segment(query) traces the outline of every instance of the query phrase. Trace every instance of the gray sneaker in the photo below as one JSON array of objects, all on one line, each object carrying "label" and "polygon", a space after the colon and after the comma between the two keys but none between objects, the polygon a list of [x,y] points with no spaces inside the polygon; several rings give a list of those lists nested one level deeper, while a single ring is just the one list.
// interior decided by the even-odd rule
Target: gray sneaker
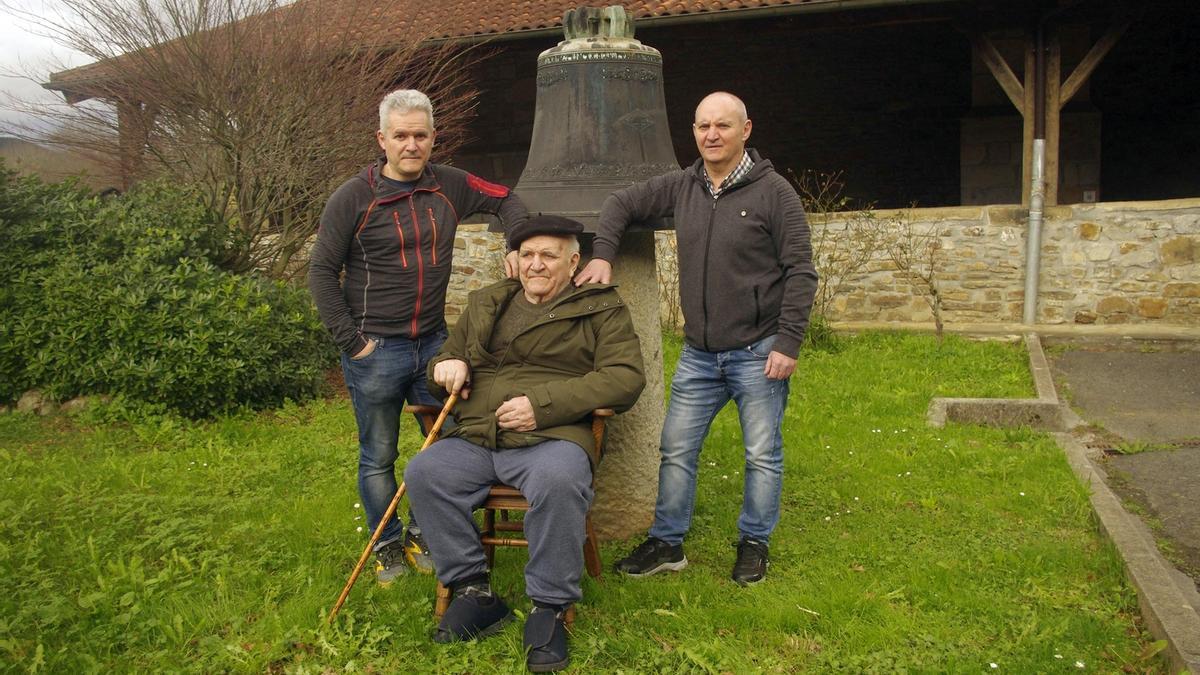
[{"label": "gray sneaker", "polygon": [[654,537],[649,537],[625,558],[617,561],[614,566],[616,572],[629,576],[636,577],[648,576],[663,571],[678,571],[684,569],[688,564],[683,552],[682,544],[672,545]]},{"label": "gray sneaker", "polygon": [[420,530],[410,527],[406,531],[403,541],[403,549],[406,562],[412,569],[422,574],[433,574],[435,570],[433,561],[429,551],[421,535]]},{"label": "gray sneaker", "polygon": [[408,567],[405,560],[404,538],[394,540],[375,551],[376,561],[376,573],[378,582],[385,586],[398,577],[408,573]]}]

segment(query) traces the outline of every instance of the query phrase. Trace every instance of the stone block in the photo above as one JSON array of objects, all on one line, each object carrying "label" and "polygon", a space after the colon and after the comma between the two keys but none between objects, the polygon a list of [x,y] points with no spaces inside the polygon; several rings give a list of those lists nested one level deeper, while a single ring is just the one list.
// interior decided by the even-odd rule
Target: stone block
[{"label": "stone block", "polygon": [[1138,302],[1138,314],[1145,318],[1152,319],[1162,318],[1166,313],[1168,306],[1167,300],[1160,298],[1140,298]]},{"label": "stone block", "polygon": [[21,395],[16,405],[16,410],[22,413],[33,414],[38,413],[48,399],[39,390],[30,390]]},{"label": "stone block", "polygon": [[907,303],[908,297],[900,295],[876,295],[871,298],[871,302],[876,306],[880,308],[890,309],[902,306]]},{"label": "stone block", "polygon": [[1117,290],[1127,293],[1142,293],[1154,290],[1152,286],[1135,281],[1122,281],[1115,286]]},{"label": "stone block", "polygon": [[1097,314],[1093,312],[1085,310],[1081,310],[1076,312],[1074,316],[1074,322],[1081,324],[1094,324],[1097,319]]},{"label": "stone block", "polygon": [[1094,241],[1098,239],[1103,229],[1097,223],[1085,222],[1078,225],[1079,236],[1081,239]]},{"label": "stone block", "polygon": [[1129,313],[1133,311],[1133,306],[1126,298],[1118,296],[1112,296],[1101,299],[1097,305],[1096,310],[1099,314],[1106,315],[1117,313]]},{"label": "stone block", "polygon": [[1120,262],[1127,266],[1143,268],[1156,266],[1158,262],[1157,257],[1153,251],[1148,249],[1144,249],[1134,251],[1122,256]]},{"label": "stone block", "polygon": [[1028,216],[1028,209],[1020,206],[990,206],[986,208],[987,222],[994,226],[1002,225],[1005,226],[1019,226],[1023,228]]},{"label": "stone block", "polygon": [[1094,262],[1106,261],[1112,258],[1113,248],[1111,244],[1097,244],[1087,248],[1087,259]]},{"label": "stone block", "polygon": [[68,414],[76,414],[94,406],[99,403],[104,403],[110,401],[111,397],[104,395],[96,396],[82,396],[71,399],[65,402],[61,406],[61,412]]},{"label": "stone block", "polygon": [[1178,237],[1161,244],[1160,252],[1164,265],[1179,265],[1190,264],[1200,259],[1200,239],[1191,237]]},{"label": "stone block", "polygon": [[1186,283],[1167,283],[1164,289],[1164,295],[1168,298],[1200,298],[1200,283],[1184,282]]}]

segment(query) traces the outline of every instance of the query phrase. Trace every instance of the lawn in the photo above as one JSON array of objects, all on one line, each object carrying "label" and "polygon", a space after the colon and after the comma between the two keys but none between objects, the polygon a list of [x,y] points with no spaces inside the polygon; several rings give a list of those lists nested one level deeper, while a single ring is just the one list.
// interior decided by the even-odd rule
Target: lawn
[{"label": "lawn", "polygon": [[[691,566],[680,574],[627,581],[607,572],[601,581],[587,579],[572,644],[575,672],[1163,672],[1115,553],[1096,531],[1086,496],[1050,437],[1036,432],[963,426],[929,429],[923,422],[931,396],[1033,396],[1022,346],[898,334],[870,334],[845,340],[840,351],[807,351],[801,358],[785,423],[786,459],[783,519],[772,540],[772,566],[767,583],[743,589],[728,581],[741,485],[740,435],[732,408],[719,415],[702,457],[695,522],[686,547]],[[0,415],[0,663],[10,671],[383,672],[522,672],[520,621],[486,642],[443,646],[430,643],[433,580],[411,575],[384,589],[363,578],[332,629],[321,624],[365,540],[354,484],[356,437],[348,401],[332,399],[200,424],[159,417],[123,423],[112,410],[71,419]],[[498,553],[494,584],[515,608],[526,609],[521,573],[525,552],[508,548]],[[633,546],[635,540],[603,546],[606,565]],[[421,444],[409,422],[400,443],[410,453]],[[667,340],[668,367],[678,353],[678,341]]]}]

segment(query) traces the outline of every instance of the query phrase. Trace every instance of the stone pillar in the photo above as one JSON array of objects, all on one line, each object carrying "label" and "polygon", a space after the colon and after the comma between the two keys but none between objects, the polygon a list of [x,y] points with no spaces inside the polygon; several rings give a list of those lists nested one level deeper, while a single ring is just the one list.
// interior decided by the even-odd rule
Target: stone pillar
[{"label": "stone pillar", "polygon": [[614,280],[622,297],[628,304],[640,342],[645,366],[646,386],[637,404],[630,410],[610,420],[607,427],[606,454],[597,471],[595,500],[592,512],[593,524],[601,540],[622,539],[643,533],[650,525],[656,500],[659,458],[658,446],[664,412],[664,379],[659,304],[659,286],[656,270],[654,233],[650,231],[629,231],[624,235],[618,257],[614,265]]}]

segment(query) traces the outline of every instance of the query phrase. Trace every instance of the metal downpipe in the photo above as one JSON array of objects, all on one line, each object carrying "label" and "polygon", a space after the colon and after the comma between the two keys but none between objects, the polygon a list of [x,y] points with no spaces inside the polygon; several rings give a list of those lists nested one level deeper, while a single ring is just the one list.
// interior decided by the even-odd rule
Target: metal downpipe
[{"label": "metal downpipe", "polygon": [[1045,167],[1045,138],[1038,138],[1033,141],[1030,204],[1026,245],[1026,260],[1023,313],[1023,323],[1033,326],[1037,321],[1037,304],[1040,268],[1041,233],[1043,222],[1045,191],[1044,171]]}]

